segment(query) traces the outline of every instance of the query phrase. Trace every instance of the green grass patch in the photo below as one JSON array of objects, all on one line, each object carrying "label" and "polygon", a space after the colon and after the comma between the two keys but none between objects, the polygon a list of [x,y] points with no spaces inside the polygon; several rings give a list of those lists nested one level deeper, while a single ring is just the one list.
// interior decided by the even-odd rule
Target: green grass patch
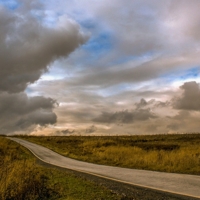
[{"label": "green grass patch", "polygon": [[65,156],[76,159],[95,163],[116,166],[126,167],[130,168],[143,169],[167,172],[194,174],[200,175],[200,134],[175,134],[173,135],[165,135],[119,136],[73,136],[55,136],[45,137],[23,136],[20,137],[22,138],[44,146]]},{"label": "green grass patch", "polygon": [[112,194],[107,188],[101,187],[97,185],[92,182],[88,181],[69,173],[55,169],[47,168],[40,166],[36,164],[34,156],[26,149],[20,145],[4,137],[0,137],[0,200],[21,200],[23,199],[30,200],[86,200],[103,199],[110,200],[117,200],[121,199],[120,195]]}]

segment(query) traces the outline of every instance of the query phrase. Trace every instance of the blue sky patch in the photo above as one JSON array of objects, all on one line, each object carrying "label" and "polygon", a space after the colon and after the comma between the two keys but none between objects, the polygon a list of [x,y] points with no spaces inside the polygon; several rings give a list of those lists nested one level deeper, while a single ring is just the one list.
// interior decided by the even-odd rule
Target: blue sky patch
[{"label": "blue sky patch", "polygon": [[0,4],[11,10],[14,10],[18,8],[19,6],[19,2],[18,2],[14,0],[0,0]]},{"label": "blue sky patch", "polygon": [[182,82],[192,79],[196,80],[199,76],[200,72],[200,67],[193,67],[193,68],[185,70],[185,71],[179,69],[174,71],[173,73],[171,72],[166,74],[162,76],[159,77],[164,78],[165,78],[166,81],[170,83],[176,81],[184,81]]},{"label": "blue sky patch", "polygon": [[95,54],[97,57],[111,50],[113,45],[112,42],[112,38],[110,34],[108,33],[102,33],[96,36],[91,37],[91,39],[84,45],[83,46],[84,50],[85,50],[91,53],[94,57]]},{"label": "blue sky patch", "polygon": [[81,28],[82,27],[88,30],[92,30],[96,28],[96,25],[94,21],[89,19],[88,20],[80,21],[77,22],[80,24]]},{"label": "blue sky patch", "polygon": [[186,70],[182,76],[179,78],[182,80],[184,80],[188,78],[195,78],[199,76],[200,68],[200,67],[195,67],[193,68],[192,68],[188,70]]}]

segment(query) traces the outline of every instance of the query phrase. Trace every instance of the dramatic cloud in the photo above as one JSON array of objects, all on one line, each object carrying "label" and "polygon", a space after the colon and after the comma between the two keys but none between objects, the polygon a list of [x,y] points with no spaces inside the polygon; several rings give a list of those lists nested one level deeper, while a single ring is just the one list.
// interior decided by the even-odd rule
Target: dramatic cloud
[{"label": "dramatic cloud", "polygon": [[166,119],[167,124],[166,129],[167,129],[172,132],[179,133],[192,133],[197,132],[199,133],[200,126],[198,122],[199,122],[200,118],[200,113],[198,112],[191,112],[184,110],[183,111],[179,111],[178,114],[173,117],[168,117],[170,118]]},{"label": "dramatic cloud", "polygon": [[[40,1],[36,0],[24,1],[7,0],[9,1],[0,1],[0,86],[1,118],[2,122],[1,128],[2,132],[8,132],[14,130],[31,130],[36,127],[34,134],[123,134],[137,134],[183,132],[196,132],[200,130],[199,124],[200,116],[200,90],[199,86],[200,78],[200,17],[199,10],[200,0],[168,0],[164,1],[156,0],[103,0],[99,1],[89,0],[56,0],[46,0]],[[7,117],[11,119],[9,123],[5,121]]]},{"label": "dramatic cloud", "polygon": [[131,112],[132,111],[122,111],[114,113],[102,113],[102,115],[94,120],[94,121],[98,122],[107,123],[133,123],[133,122],[138,120],[139,121],[143,121],[147,120],[151,118],[155,118],[156,116],[148,109],[138,109]]},{"label": "dramatic cloud", "polygon": [[37,8],[39,12],[44,12],[37,1],[24,2],[22,1],[18,9],[12,11],[1,6],[0,7],[0,116],[1,120],[0,131],[2,133],[6,133],[25,130],[28,128],[38,125],[55,124],[57,118],[53,111],[56,101],[51,98],[46,98],[41,96],[29,97],[24,92],[29,84],[33,83],[39,79],[41,75],[48,71],[48,66],[57,59],[68,55],[87,40],[87,37],[81,32],[78,24],[64,16],[59,18],[57,25],[53,27],[47,26],[36,15]]},{"label": "dramatic cloud", "polygon": [[55,28],[51,28],[43,26],[34,18],[28,15],[23,16],[16,14],[12,14],[8,11],[2,8],[0,10],[0,43],[1,47],[0,56],[0,65],[1,69],[0,78],[0,91],[16,92],[20,92],[26,89],[27,85],[34,82],[39,79],[44,72],[48,70],[48,65],[56,59],[60,57],[68,55],[71,52],[85,41],[85,38],[80,33],[78,25],[71,21],[67,20],[62,20],[62,23]]},{"label": "dramatic cloud", "polygon": [[182,96],[175,99],[174,100],[174,108],[178,109],[187,110],[196,110],[196,111],[200,110],[200,89],[199,84],[198,84],[194,81],[190,82],[187,82],[179,88],[184,91],[183,92]]},{"label": "dramatic cloud", "polygon": [[40,125],[42,126],[48,124],[52,124],[56,123],[56,119],[57,119],[56,115],[52,112],[53,109],[56,104],[55,100],[54,100],[50,98],[45,98],[40,96],[34,97],[28,97],[25,93],[21,93],[9,94],[5,92],[3,92],[2,94],[1,92],[0,103],[0,117],[1,123],[0,127],[1,133],[9,133],[26,130],[28,133],[27,129],[32,127],[36,127],[32,125]]}]

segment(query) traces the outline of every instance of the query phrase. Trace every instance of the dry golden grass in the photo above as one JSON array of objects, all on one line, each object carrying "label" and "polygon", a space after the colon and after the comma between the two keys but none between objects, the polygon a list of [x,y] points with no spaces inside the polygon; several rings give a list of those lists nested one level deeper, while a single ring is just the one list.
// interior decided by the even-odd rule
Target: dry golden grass
[{"label": "dry golden grass", "polygon": [[200,134],[184,134],[180,135],[176,134],[177,135],[164,135],[142,136],[136,136],[94,137],[73,136],[61,137],[56,136],[52,137],[30,137],[24,136],[22,138],[45,146],[63,155],[80,160],[96,163],[117,166],[141,169],[155,170],[157,171],[172,172],[194,174],[200,175]]},{"label": "dry golden grass", "polygon": [[5,138],[0,138],[0,153],[1,151],[0,158],[1,161],[0,166],[0,199],[4,199],[8,200],[14,199],[18,200],[23,199],[37,199],[39,198],[48,199],[48,197],[54,196],[57,192],[52,190],[52,188],[48,187],[46,183],[47,177],[42,172],[42,170],[39,170],[35,165],[34,159],[29,153],[29,152],[19,145]]},{"label": "dry golden grass", "polygon": [[0,137],[0,200],[64,200],[80,200],[85,199],[89,200],[98,199],[118,200],[121,199],[121,196],[112,193],[108,190],[93,183],[82,179],[68,173],[54,169],[50,169],[42,167],[36,164],[34,158],[31,153],[24,148],[18,144],[14,142],[3,137]]}]

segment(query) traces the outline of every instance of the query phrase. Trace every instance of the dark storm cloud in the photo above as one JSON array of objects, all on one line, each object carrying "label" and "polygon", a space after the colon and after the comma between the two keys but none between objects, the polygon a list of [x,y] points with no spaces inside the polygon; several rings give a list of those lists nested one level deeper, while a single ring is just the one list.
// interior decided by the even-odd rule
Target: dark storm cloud
[{"label": "dark storm cloud", "polygon": [[187,82],[183,84],[180,88],[183,92],[181,96],[173,99],[173,104],[174,108],[184,110],[200,110],[200,91],[199,84],[194,81],[190,82]]},{"label": "dark storm cloud", "polygon": [[148,101],[147,101],[143,98],[142,98],[139,103],[135,103],[136,108],[137,110],[147,108],[153,109],[158,108],[164,108],[170,106],[170,102],[168,101],[162,102],[164,101],[160,101],[153,99],[152,99]]},{"label": "dark storm cloud", "polygon": [[23,130],[31,126],[32,125],[39,125],[52,124],[56,123],[56,115],[52,112],[53,108],[57,105],[55,101],[56,100],[54,100],[50,98],[45,98],[40,96],[36,97],[28,97],[25,93],[21,93],[9,94],[5,92],[2,92],[0,98],[0,118],[1,122],[0,127],[0,132],[3,133],[8,133],[10,132]]},{"label": "dark storm cloud", "polygon": [[96,122],[107,123],[132,123],[136,121],[143,121],[147,120],[151,118],[155,118],[156,117],[155,114],[150,111],[150,109],[135,109],[137,110],[129,111],[127,110],[113,113],[105,112],[103,112],[100,116],[93,120]]},{"label": "dark storm cloud", "polygon": [[2,8],[0,10],[0,71],[1,69],[0,78],[0,90],[3,91],[14,92],[18,92],[22,91],[26,88],[28,84],[32,83],[39,79],[44,72],[48,70],[48,66],[51,62],[60,57],[68,55],[71,52],[77,47],[85,41],[84,37],[80,34],[78,26],[70,21],[66,22],[63,26],[56,28],[50,28],[43,26],[34,18],[30,16],[24,16],[13,14]]},{"label": "dark storm cloud", "polygon": [[136,108],[140,108],[148,105],[148,102],[143,98],[142,98],[139,103],[135,103],[135,105],[138,107]]},{"label": "dark storm cloud", "polygon": [[[0,116],[1,122],[0,129],[0,133],[8,133],[10,132],[24,130],[35,125],[55,124],[57,118],[53,111],[56,101],[50,98],[46,98],[41,96],[33,97],[29,98],[24,92],[28,85],[38,80],[44,72],[48,71],[48,66],[57,59],[68,55],[88,39],[80,32],[78,24],[66,18],[60,19],[57,25],[53,27],[45,26],[40,17],[42,17],[42,6],[36,1],[21,1],[21,6],[13,12],[0,6]],[[40,13],[38,17],[34,16],[38,8]]]},{"label": "dark storm cloud", "polygon": [[41,109],[52,110],[56,104],[56,101],[50,98],[45,98],[41,96],[32,97],[28,97],[25,93],[21,93],[9,94],[5,92],[3,92],[2,94],[1,92],[0,105],[0,113],[2,114],[12,111],[12,113],[21,114],[26,114],[30,112],[33,112],[38,109],[38,110]]}]

